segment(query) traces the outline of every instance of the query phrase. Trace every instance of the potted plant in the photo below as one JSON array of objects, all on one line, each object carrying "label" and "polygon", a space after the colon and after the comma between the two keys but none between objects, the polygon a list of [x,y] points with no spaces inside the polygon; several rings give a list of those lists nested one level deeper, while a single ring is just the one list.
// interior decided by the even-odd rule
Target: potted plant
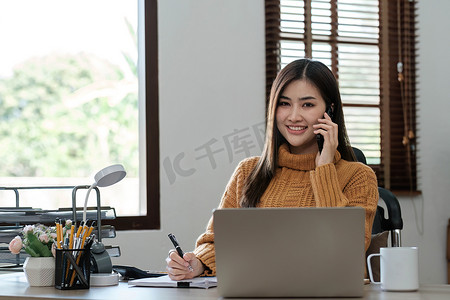
[{"label": "potted plant", "polygon": [[[33,225],[25,225],[20,235],[16,236],[9,244],[9,250],[14,254],[19,254],[22,248],[31,256],[26,258],[23,267],[26,277],[30,286],[50,286],[54,285],[55,269],[55,260],[52,251],[53,246],[57,239],[56,227],[50,227],[40,224]],[[70,227],[71,223],[69,219],[63,228],[63,236],[65,235],[65,231]]]}]

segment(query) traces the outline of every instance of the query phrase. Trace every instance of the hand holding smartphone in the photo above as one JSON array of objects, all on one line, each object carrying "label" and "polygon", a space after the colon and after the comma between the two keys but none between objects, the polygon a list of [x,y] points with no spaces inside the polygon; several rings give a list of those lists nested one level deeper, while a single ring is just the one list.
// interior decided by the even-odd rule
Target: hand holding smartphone
[{"label": "hand holding smartphone", "polygon": [[[317,134],[316,137],[317,142],[319,150],[319,154],[322,151],[324,142],[324,138],[321,134]],[[332,120],[333,120],[333,111],[331,106],[328,106],[325,112],[329,115]]]}]

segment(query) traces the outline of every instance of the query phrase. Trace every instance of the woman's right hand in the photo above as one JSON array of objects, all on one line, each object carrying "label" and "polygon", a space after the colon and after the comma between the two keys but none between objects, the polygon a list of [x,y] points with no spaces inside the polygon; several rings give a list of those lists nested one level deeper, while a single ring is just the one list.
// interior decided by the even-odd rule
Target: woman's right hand
[{"label": "woman's right hand", "polygon": [[202,262],[197,258],[193,252],[185,253],[183,259],[179,256],[176,250],[172,249],[166,259],[167,266],[166,267],[169,277],[173,280],[177,280],[190,279],[198,276],[204,273],[205,268]]}]

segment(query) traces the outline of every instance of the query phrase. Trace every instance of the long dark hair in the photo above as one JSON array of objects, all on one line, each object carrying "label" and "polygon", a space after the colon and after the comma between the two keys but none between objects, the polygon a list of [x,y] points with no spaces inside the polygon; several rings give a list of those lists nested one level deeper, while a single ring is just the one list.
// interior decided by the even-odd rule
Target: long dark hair
[{"label": "long dark hair", "polygon": [[241,207],[255,207],[259,204],[260,199],[270,182],[278,165],[278,151],[281,144],[286,143],[285,139],[278,130],[275,117],[278,101],[286,86],[293,81],[303,79],[307,80],[315,86],[320,92],[322,97],[326,103],[326,107],[333,105],[333,120],[338,126],[338,145],[337,149],[340,153],[342,158],[349,161],[356,161],[353,151],[350,145],[346,130],[340,94],[336,80],[329,68],[321,62],[309,59],[300,59],[292,62],[285,67],[279,72],[272,85],[269,101],[266,124],[266,135],[264,148],[261,156],[257,164],[250,174],[245,183],[241,203]]}]

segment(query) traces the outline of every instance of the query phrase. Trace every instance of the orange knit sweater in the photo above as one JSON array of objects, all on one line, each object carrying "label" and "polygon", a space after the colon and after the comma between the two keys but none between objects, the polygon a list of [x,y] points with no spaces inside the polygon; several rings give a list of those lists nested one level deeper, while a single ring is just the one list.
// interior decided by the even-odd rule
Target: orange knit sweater
[{"label": "orange knit sweater", "polygon": [[[295,155],[290,153],[287,144],[280,146],[278,167],[273,178],[263,195],[258,207],[334,207],[357,206],[365,208],[365,249],[369,248],[371,237],[371,230],[378,200],[378,193],[376,177],[372,169],[362,163],[345,161],[341,158],[340,153],[336,151],[334,164],[327,164],[315,168],[315,154]],[[259,157],[252,157],[242,161],[236,169],[227,186],[218,208],[231,208],[240,207],[240,201],[245,180],[258,162]],[[208,269],[205,274],[212,275],[216,274],[213,222],[212,217],[207,226],[207,230],[198,238],[194,252]]]}]

